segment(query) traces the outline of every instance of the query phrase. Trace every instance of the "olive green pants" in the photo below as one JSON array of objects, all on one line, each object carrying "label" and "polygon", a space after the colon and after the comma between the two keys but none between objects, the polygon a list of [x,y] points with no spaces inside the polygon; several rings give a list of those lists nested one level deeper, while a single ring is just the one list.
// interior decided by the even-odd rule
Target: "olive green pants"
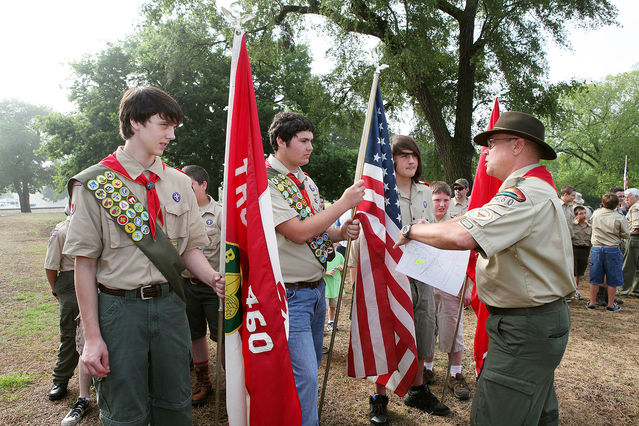
[{"label": "olive green pants", "polygon": [[496,314],[491,313],[486,324],[486,329],[489,336],[489,349],[478,384],[471,411],[471,424],[496,426],[503,425],[513,426],[520,425],[558,425],[558,403],[554,387],[554,371],[561,361],[568,341],[570,324],[570,313],[564,299],[560,301],[534,308],[511,310],[502,310]]},{"label": "olive green pants", "polygon": [[628,292],[632,289],[635,292],[639,292],[639,285],[637,285],[637,270],[639,267],[639,235],[631,235],[628,241],[624,255],[623,270],[623,277],[624,283],[622,292]]},{"label": "olive green pants", "polygon": [[55,281],[55,290],[58,296],[60,312],[60,342],[58,353],[57,361],[52,374],[54,384],[66,384],[73,375],[75,369],[78,363],[79,356],[76,351],[75,340],[76,325],[75,320],[79,313],[74,284],[74,271],[60,272]]}]

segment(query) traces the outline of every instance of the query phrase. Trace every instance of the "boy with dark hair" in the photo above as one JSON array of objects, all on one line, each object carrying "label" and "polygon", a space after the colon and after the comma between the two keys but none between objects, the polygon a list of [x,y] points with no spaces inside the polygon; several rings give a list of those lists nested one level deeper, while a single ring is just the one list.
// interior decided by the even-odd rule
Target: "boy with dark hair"
[{"label": "boy with dark hair", "polygon": [[300,114],[289,112],[283,112],[276,115],[269,129],[269,136],[274,152],[266,161],[281,270],[286,289],[290,324],[288,344],[295,381],[301,407],[303,425],[318,425],[318,368],[321,362],[323,334],[325,315],[325,284],[323,279],[327,261],[333,259],[334,249],[331,242],[359,236],[359,222],[348,219],[339,228],[331,226],[345,211],[357,205],[363,199],[364,189],[362,179],[347,189],[339,200],[320,212],[320,192],[313,180],[300,168],[308,163],[313,147],[314,127],[308,118]]},{"label": "boy with dark hair", "polygon": [[572,243],[574,259],[574,267],[575,283],[577,290],[574,297],[581,301],[583,298],[578,291],[579,278],[584,275],[588,262],[590,252],[591,242],[592,228],[587,219],[587,212],[585,207],[578,205],[574,207],[575,220],[571,223],[572,233]]},{"label": "boy with dark hair", "polygon": [[176,101],[164,91],[151,87],[138,87],[126,91],[120,104],[120,130],[126,143],[99,163],[74,176],[68,184],[72,213],[64,253],[75,256],[75,285],[84,329],[85,343],[81,359],[87,374],[94,376],[101,421],[106,425],[192,425],[189,365],[189,334],[184,302],[182,271],[185,266],[200,280],[215,288],[221,298],[224,293],[224,280],[209,264],[200,249],[208,244],[189,177],[165,164],[159,158],[175,136],[173,131],[182,121],[182,112]]}]

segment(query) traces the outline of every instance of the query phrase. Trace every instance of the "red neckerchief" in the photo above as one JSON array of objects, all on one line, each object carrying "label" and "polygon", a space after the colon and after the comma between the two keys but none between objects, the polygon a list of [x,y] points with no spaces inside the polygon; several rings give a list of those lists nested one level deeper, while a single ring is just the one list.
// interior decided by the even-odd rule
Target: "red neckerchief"
[{"label": "red neckerchief", "polygon": [[[155,241],[156,219],[157,217],[163,226],[163,215],[160,206],[160,202],[155,187],[155,183],[161,178],[151,171],[148,180],[142,172],[136,179],[132,178],[117,159],[115,152],[100,161],[101,164],[122,175],[128,179],[144,186],[147,191],[147,199],[149,214],[149,222],[151,234],[154,241]],[[166,165],[162,162],[163,171],[165,169]]]},{"label": "red neckerchief", "polygon": [[[308,206],[309,206],[313,214],[315,214],[314,208],[313,207],[311,203],[310,197],[307,192],[305,186],[294,174],[289,172],[287,175],[296,185],[299,188],[302,195],[306,201]],[[267,167],[272,167],[267,159],[265,163]]]},{"label": "red neckerchief", "polygon": [[555,187],[552,175],[548,171],[545,166],[539,166],[530,170],[524,174],[524,177],[535,177],[541,179],[550,185],[557,191],[556,187]]}]

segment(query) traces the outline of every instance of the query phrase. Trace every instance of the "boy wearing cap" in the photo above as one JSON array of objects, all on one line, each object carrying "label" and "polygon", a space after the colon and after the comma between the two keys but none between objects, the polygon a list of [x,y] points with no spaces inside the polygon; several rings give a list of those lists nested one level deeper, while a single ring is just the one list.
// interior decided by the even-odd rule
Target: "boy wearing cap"
[{"label": "boy wearing cap", "polygon": [[490,313],[485,327],[489,336],[489,349],[471,409],[471,424],[556,424],[558,420],[558,403],[554,387],[554,371],[562,359],[568,340],[570,324],[570,314],[565,299],[575,291],[572,270],[572,252],[568,226],[550,174],[538,161],[556,159],[556,153],[544,140],[545,128],[539,120],[527,114],[511,111],[502,114],[492,130],[478,134],[474,139],[476,144],[488,147],[487,174],[503,181],[496,196],[483,207],[471,210],[461,217],[442,223],[407,226],[403,228],[398,245],[414,239],[442,249],[475,250],[481,255],[477,261],[477,289],[479,297]]},{"label": "boy wearing cap", "polygon": [[455,181],[453,185],[454,197],[451,201],[448,211],[448,215],[452,218],[458,217],[466,213],[468,209],[470,198],[467,196],[469,191],[469,185],[468,181],[464,178],[460,178]]},{"label": "boy wearing cap", "polygon": [[74,176],[68,183],[73,212],[63,253],[75,256],[75,285],[84,329],[85,343],[81,359],[86,372],[94,377],[101,420],[104,425],[192,425],[189,361],[190,338],[183,293],[183,280],[180,275],[185,266],[200,280],[215,288],[218,295],[223,298],[224,282],[219,273],[212,269],[200,249],[208,244],[189,176],[163,164],[160,158],[168,144],[175,138],[174,130],[182,121],[183,114],[177,102],[165,92],[153,87],[138,87],[126,91],[120,103],[119,114],[120,133],[126,143],[99,163]]}]

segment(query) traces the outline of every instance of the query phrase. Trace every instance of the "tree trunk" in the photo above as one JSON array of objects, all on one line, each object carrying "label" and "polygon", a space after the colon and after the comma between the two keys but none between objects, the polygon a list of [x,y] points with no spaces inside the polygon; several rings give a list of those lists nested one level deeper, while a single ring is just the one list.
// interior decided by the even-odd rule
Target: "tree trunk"
[{"label": "tree trunk", "polygon": [[26,177],[21,182],[18,178],[14,178],[14,189],[18,194],[20,203],[21,213],[31,213],[30,200],[29,188],[29,184]]}]

